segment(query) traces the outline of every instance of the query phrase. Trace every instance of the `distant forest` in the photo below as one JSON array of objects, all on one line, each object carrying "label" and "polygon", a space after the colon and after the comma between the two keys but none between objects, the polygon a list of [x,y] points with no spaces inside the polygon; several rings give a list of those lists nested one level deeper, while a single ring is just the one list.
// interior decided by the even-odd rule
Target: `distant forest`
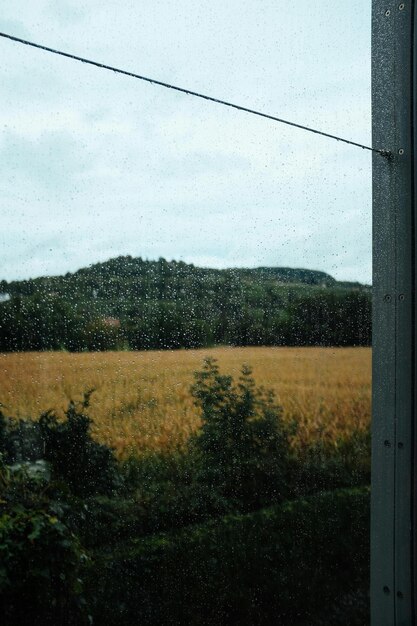
[{"label": "distant forest", "polygon": [[61,276],[8,282],[0,280],[0,351],[59,350],[75,351],[129,349],[135,350],[209,347],[215,345],[248,346],[362,346],[371,344],[371,287],[357,283],[339,282],[326,273],[312,270],[269,267],[216,270],[163,259],[152,261],[126,256],[116,258]]}]

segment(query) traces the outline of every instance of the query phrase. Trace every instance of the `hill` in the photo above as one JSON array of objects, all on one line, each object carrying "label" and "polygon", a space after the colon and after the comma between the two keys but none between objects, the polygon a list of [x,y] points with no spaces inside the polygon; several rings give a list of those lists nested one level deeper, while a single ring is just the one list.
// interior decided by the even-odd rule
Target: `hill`
[{"label": "hill", "polygon": [[274,267],[218,269],[202,268],[190,264],[162,259],[151,261],[126,256],[95,264],[64,276],[44,277],[20,281],[0,281],[0,351],[59,349],[74,350],[185,348],[220,344],[237,345],[369,345],[371,337],[371,288],[359,283],[339,283],[329,274],[313,270]]}]

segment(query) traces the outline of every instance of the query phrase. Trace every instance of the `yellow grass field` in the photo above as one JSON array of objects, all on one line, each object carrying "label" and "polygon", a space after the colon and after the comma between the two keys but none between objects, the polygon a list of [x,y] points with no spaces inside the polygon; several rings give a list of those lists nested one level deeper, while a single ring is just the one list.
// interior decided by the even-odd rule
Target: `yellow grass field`
[{"label": "yellow grass field", "polygon": [[299,426],[296,443],[323,437],[333,439],[369,425],[371,396],[371,348],[223,348],[214,349],[168,351],[80,353],[74,354],[61,352],[47,353],[0,354],[0,400],[6,414],[16,417],[37,417],[41,411],[52,408],[62,410],[70,399],[80,400],[84,391],[95,387],[89,414],[94,421],[94,433],[97,439],[114,447],[120,458],[151,450],[166,451],[182,446],[189,436],[199,425],[199,418],[189,393],[194,371],[201,369],[204,356],[217,358],[222,372],[237,376],[243,363],[251,366],[257,384],[274,390],[279,404],[283,407],[285,419],[297,419]]}]

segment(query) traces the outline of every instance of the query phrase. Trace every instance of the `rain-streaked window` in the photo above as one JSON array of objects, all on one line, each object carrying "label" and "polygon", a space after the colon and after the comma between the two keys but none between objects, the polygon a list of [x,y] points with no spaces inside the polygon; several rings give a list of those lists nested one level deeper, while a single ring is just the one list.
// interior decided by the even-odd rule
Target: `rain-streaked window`
[{"label": "rain-streaked window", "polygon": [[358,0],[285,3],[160,1],[149,5],[69,1],[26,3],[18,0],[3,9],[0,40],[2,85],[0,279],[0,598],[6,624],[223,624],[319,626],[323,624],[361,626],[369,623],[369,532],[372,261],[371,254],[371,5]]}]

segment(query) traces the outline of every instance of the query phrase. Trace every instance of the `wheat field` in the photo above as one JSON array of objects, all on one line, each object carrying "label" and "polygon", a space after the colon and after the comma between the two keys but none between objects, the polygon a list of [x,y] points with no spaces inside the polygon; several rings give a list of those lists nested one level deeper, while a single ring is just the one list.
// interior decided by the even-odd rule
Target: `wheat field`
[{"label": "wheat field", "polygon": [[299,425],[294,445],[305,443],[321,436],[331,440],[368,427],[370,420],[371,384],[371,348],[234,348],[220,347],[211,349],[167,351],[79,353],[56,352],[0,354],[0,402],[6,415],[22,418],[36,418],[43,410],[54,409],[62,412],[70,400],[81,400],[84,391],[94,388],[88,415],[94,420],[93,433],[98,440],[114,447],[119,458],[151,451],[168,451],[182,447],[189,437],[199,426],[199,415],[193,404],[189,389],[193,381],[193,371],[200,370],[205,356],[216,357],[222,372],[237,377],[243,364],[251,365],[256,384],[275,390],[277,402],[283,407],[285,420],[295,419]]}]

